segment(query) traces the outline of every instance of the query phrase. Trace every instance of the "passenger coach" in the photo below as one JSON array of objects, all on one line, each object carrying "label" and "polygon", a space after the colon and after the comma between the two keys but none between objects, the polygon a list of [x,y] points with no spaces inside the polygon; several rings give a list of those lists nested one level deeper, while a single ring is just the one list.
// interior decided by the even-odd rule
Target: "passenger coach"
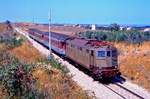
[{"label": "passenger coach", "polygon": [[[65,51],[66,47],[66,40],[69,39],[69,36],[61,34],[56,34],[58,33],[51,32],[51,44],[52,50],[59,54],[63,56],[65,56],[65,52],[66,53]],[[29,36],[43,44],[48,47],[49,47],[49,33],[47,32],[43,32],[36,29],[30,29],[28,30]]]}]

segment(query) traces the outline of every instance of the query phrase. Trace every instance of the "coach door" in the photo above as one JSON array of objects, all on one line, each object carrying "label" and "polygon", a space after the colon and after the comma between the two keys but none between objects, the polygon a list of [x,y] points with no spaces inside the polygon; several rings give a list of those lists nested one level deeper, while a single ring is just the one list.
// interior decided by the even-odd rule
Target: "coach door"
[{"label": "coach door", "polygon": [[94,66],[94,51],[92,49],[90,56],[90,66]]}]

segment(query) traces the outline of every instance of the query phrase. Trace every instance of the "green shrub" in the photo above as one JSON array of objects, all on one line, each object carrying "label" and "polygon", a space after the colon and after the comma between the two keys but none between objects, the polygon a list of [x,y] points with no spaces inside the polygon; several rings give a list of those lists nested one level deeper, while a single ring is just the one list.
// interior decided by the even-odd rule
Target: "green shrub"
[{"label": "green shrub", "polygon": [[13,40],[8,41],[4,41],[4,43],[8,46],[10,47],[8,48],[14,48],[20,46],[24,40],[22,39],[18,39],[18,40],[15,38],[11,39]]},{"label": "green shrub", "polygon": [[142,32],[133,30],[131,31],[106,31],[108,32],[104,31],[88,31],[83,33],[79,33],[81,34],[77,36],[88,39],[93,39],[102,40],[114,42],[120,42],[124,41],[130,43],[141,43],[145,41],[150,41],[150,32]]},{"label": "green shrub", "polygon": [[47,59],[41,60],[41,63],[49,64],[53,67],[62,71],[62,73],[66,74],[67,73],[70,71],[56,59],[52,56],[53,57],[49,60]]},{"label": "green shrub", "polygon": [[36,87],[35,85],[36,79],[32,76],[31,72],[34,67],[34,65],[20,63],[18,59],[8,54],[7,56],[5,52],[4,54],[6,55],[2,55],[6,57],[1,58],[0,63],[5,63],[1,65],[0,70],[0,84],[3,84],[9,95],[8,99],[9,98],[13,98],[17,97],[19,98],[28,99],[33,98],[31,99],[36,99],[40,97],[41,97],[45,98],[44,97],[43,93],[39,92]]}]

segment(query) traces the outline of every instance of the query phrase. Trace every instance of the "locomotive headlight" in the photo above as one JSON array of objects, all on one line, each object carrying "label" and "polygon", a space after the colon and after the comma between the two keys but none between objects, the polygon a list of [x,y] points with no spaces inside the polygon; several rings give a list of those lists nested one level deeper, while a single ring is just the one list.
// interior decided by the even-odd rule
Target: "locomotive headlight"
[{"label": "locomotive headlight", "polygon": [[116,65],[115,68],[118,68],[118,65]]}]

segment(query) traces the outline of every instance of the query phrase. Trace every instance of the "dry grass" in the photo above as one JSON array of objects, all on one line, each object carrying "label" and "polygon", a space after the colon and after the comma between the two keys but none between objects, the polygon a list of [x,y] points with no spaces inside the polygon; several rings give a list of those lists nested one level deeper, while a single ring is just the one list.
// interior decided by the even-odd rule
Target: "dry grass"
[{"label": "dry grass", "polygon": [[[46,94],[43,96],[47,96],[47,99],[74,99],[89,99],[89,96],[87,96],[87,93],[80,88],[76,83],[71,80],[71,78],[65,75],[59,70],[55,69],[49,70],[46,69],[42,66],[34,69],[32,75],[33,73],[34,78],[37,78],[36,83],[36,85],[39,91],[42,93],[44,92]],[[10,52],[14,55],[21,60],[29,63],[35,61],[33,62],[37,62],[41,57],[38,51],[29,44],[31,43],[25,42],[20,46],[11,50]],[[0,93],[1,99],[7,99],[9,96],[7,92],[2,84],[0,84]],[[7,50],[7,48],[4,44],[0,44],[0,51],[3,52]]]},{"label": "dry grass", "polygon": [[24,43],[20,46],[15,48],[11,51],[13,55],[14,55],[23,62],[30,63],[34,63],[42,59],[43,58],[37,49],[33,48],[31,44],[32,43],[26,42],[22,42]]},{"label": "dry grass", "polygon": [[[40,66],[36,66],[38,67],[34,69],[32,75],[33,73],[34,78],[38,78],[37,79],[36,85],[39,91],[43,93],[43,91],[48,98],[57,99],[89,99],[89,96],[87,96],[87,93],[80,88],[76,83],[71,80],[71,77],[69,77],[64,74],[59,70],[52,68],[54,69],[50,70],[45,69],[42,65]],[[34,48],[33,48],[29,42],[25,42],[20,46],[15,48],[10,52],[14,55],[21,60],[21,61],[30,63],[37,62],[41,59],[44,57],[41,57],[40,53]]]},{"label": "dry grass", "polygon": [[86,95],[88,94],[84,92],[86,91],[83,91],[79,86],[78,87],[76,83],[71,80],[71,78],[65,75],[61,75],[63,74],[59,71],[55,69],[51,69],[50,71],[43,68],[38,68],[40,67],[36,68],[33,72],[33,76],[38,79],[37,86],[38,87],[40,91],[44,92],[49,95],[47,98],[58,99],[90,99],[92,98]]},{"label": "dry grass", "polygon": [[120,51],[119,62],[120,60],[120,69],[123,75],[132,80],[136,83],[144,87],[149,90],[150,90],[150,42],[146,42],[141,45],[132,45],[132,44],[130,45],[123,43],[116,44],[117,47]]},{"label": "dry grass", "polygon": [[[4,87],[1,83],[0,85],[0,93],[1,99],[7,99],[5,98],[9,95],[8,94],[4,88]],[[7,49],[7,47],[5,46],[6,45],[1,43],[0,46],[0,52],[2,52],[2,53],[6,51]],[[6,30],[6,25],[1,23],[0,24],[0,33],[6,31],[7,29]],[[0,62],[0,64],[1,64],[1,63]],[[1,67],[0,66],[0,68],[1,68]]]},{"label": "dry grass", "polygon": [[3,43],[0,43],[0,52],[2,52],[7,51],[8,47]]},{"label": "dry grass", "polygon": [[7,30],[7,25],[6,24],[0,23],[0,32],[3,32]]},{"label": "dry grass", "polygon": [[[5,98],[9,95],[8,94],[3,85],[0,83],[0,95],[1,99],[7,99]],[[7,51],[7,47],[5,46],[6,45],[1,43],[0,46],[0,54],[6,52]],[[1,68],[2,60],[1,62],[0,60],[0,70]]]},{"label": "dry grass", "polygon": [[8,98],[8,94],[3,85],[0,85],[0,93],[1,99],[7,99]]},{"label": "dry grass", "polygon": [[[87,95],[86,91],[83,91],[76,83],[71,80],[71,77],[69,77],[63,73],[59,70],[52,68],[51,70],[45,69],[46,68],[42,66],[44,65],[39,65],[41,66],[37,66],[32,72],[33,77],[37,79],[36,82],[36,88],[38,88],[38,91],[42,93],[44,93],[44,97],[47,97],[47,99],[82,99],[90,99],[92,98]],[[19,60],[30,63],[36,62],[41,58],[43,58],[37,50],[31,46],[29,42],[25,42],[20,46],[15,48],[10,51],[12,55],[15,55]],[[2,89],[6,89],[1,85],[0,86],[0,94],[2,98],[3,99],[7,98],[7,96],[9,96],[5,90]],[[3,52],[5,49],[5,45],[1,44],[0,46],[1,47]]]},{"label": "dry grass", "polygon": [[123,56],[128,56],[126,55],[131,54],[136,55],[134,54],[138,55],[136,54],[142,55],[140,54],[145,54],[149,53],[150,47],[150,42],[145,42],[143,43],[139,45],[140,44],[136,44],[132,45],[134,44],[122,43],[117,43],[116,46],[120,51]]}]

